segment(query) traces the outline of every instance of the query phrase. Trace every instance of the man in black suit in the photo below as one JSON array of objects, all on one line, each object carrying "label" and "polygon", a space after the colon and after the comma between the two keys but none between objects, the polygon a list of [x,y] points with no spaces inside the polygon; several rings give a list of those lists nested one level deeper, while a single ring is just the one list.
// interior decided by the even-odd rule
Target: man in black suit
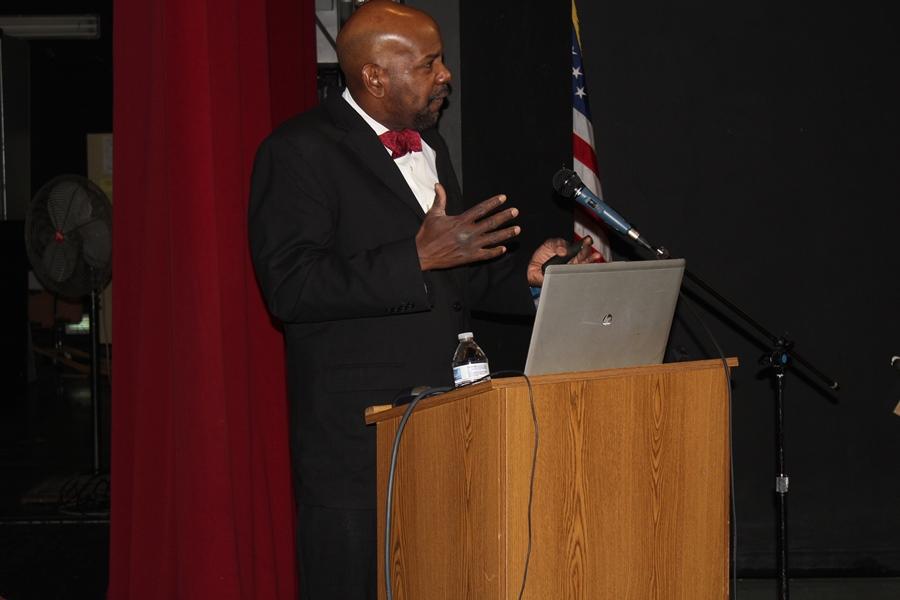
[{"label": "man in black suit", "polygon": [[298,507],[298,562],[302,598],[374,598],[376,582],[375,452],[374,429],[365,427],[363,415],[366,406],[390,403],[400,390],[418,385],[447,385],[451,379],[450,362],[458,333],[468,330],[468,312],[473,305],[526,313],[533,309],[527,284],[541,285],[540,265],[555,254],[565,255],[565,239],[549,239],[535,252],[526,277],[506,264],[504,242],[519,234],[519,227],[509,223],[519,212],[514,208],[500,209],[506,196],[496,195],[466,210],[444,141],[435,128],[452,75],[442,61],[442,44],[437,24],[425,13],[391,2],[375,1],[364,5],[347,21],[338,38],[338,54],[348,90],[279,127],[260,147],[253,173],[249,219],[251,247],[258,279],[272,314],[284,324],[291,417],[292,454]]}]

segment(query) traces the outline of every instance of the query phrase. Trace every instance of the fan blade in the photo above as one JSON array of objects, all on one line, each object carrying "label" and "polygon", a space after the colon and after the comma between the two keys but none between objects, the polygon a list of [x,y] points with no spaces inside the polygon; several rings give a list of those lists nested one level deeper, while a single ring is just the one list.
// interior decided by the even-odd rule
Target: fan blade
[{"label": "fan blade", "polygon": [[43,273],[54,283],[60,283],[64,282],[71,277],[76,267],[78,258],[78,245],[67,240],[62,242],[51,242],[46,246],[42,257]]},{"label": "fan blade", "polygon": [[67,233],[87,221],[91,218],[92,208],[89,194],[83,186],[76,182],[68,180],[64,180],[53,186],[47,195],[47,208],[52,222],[57,231]]},{"label": "fan blade", "polygon": [[104,221],[95,219],[80,226],[79,231],[82,237],[83,243],[83,256],[88,265],[96,269],[103,269],[109,264],[111,255],[111,238],[109,225]]}]

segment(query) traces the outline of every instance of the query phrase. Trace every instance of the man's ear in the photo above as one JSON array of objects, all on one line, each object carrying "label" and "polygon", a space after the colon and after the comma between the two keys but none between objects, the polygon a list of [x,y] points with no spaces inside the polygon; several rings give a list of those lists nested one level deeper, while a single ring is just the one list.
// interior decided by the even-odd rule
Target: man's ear
[{"label": "man's ear", "polygon": [[368,63],[362,67],[362,82],[368,92],[375,97],[381,99],[385,93],[384,84],[384,80],[385,72],[378,64]]}]

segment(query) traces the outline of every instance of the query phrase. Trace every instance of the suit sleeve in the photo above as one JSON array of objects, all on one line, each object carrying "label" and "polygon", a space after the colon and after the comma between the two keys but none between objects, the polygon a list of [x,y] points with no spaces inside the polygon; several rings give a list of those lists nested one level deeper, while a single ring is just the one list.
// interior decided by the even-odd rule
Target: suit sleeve
[{"label": "suit sleeve", "polygon": [[259,283],[271,314],[283,322],[312,322],[398,314],[428,310],[430,305],[413,237],[387,241],[380,245],[349,254],[336,243],[341,225],[339,204],[317,177],[316,170],[308,158],[287,140],[271,136],[261,146],[257,154],[252,177],[248,220],[251,252]]}]

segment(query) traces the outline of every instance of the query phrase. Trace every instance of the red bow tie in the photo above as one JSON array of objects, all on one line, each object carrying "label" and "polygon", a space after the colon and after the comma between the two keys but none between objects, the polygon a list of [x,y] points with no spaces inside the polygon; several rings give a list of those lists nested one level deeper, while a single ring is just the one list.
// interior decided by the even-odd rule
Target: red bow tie
[{"label": "red bow tie", "polygon": [[397,159],[411,152],[418,152],[422,150],[421,136],[418,131],[407,129],[400,131],[388,131],[380,135],[379,137],[384,146],[391,150],[391,159]]}]

